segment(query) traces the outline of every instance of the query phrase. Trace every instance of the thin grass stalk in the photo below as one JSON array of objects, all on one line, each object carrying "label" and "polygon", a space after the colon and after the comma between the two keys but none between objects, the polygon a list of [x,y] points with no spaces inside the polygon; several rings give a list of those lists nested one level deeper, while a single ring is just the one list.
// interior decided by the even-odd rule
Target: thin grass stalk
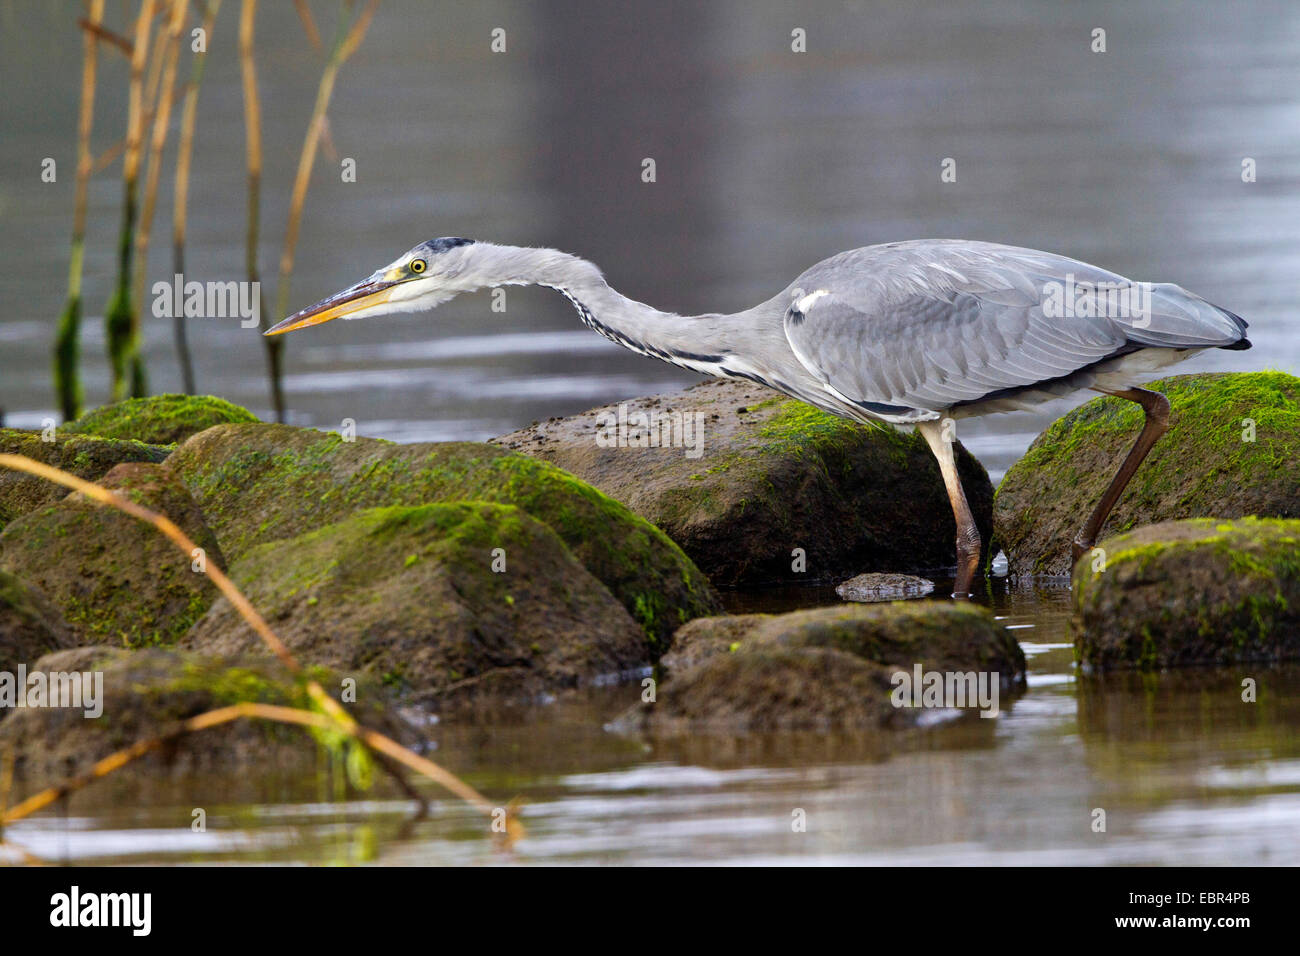
[{"label": "thin grass stalk", "polygon": [[[204,50],[194,54],[190,76],[185,88],[174,188],[173,217],[173,271],[175,275],[184,275],[184,257],[186,237],[188,192],[191,156],[196,125],[198,95],[206,63],[207,47],[205,42]],[[196,388],[192,357],[188,346],[187,329],[183,310],[178,310],[173,318],[174,334],[184,393],[194,395]],[[222,0],[209,0],[205,5],[202,23],[205,38],[209,43],[213,34],[214,22]]]},{"label": "thin grass stalk", "polygon": [[[91,146],[97,73],[98,39],[92,31],[84,31],[81,99],[78,126],[78,156],[74,212],[74,224],[71,242],[67,301],[56,331],[53,374],[56,394],[61,413],[65,421],[75,419],[80,413],[85,398],[80,375],[80,332],[82,312],[82,283],[89,180],[92,174],[93,158]],[[91,0],[87,22],[97,26],[103,17],[104,0]]]},{"label": "thin grass stalk", "polygon": [[138,209],[138,180],[143,129],[143,82],[154,9],[154,0],[142,0],[135,27],[129,81],[127,134],[125,143],[123,167],[124,194],[122,223],[118,243],[118,274],[116,287],[105,311],[105,334],[111,377],[111,396],[113,401],[120,401],[127,396],[132,359],[130,350],[135,308],[131,295],[131,280],[133,269],[134,236]]},{"label": "thin grass stalk", "polygon": [[166,142],[174,94],[181,35],[189,0],[171,0],[166,41],[158,43],[156,61],[162,63],[161,76],[154,98],[153,124],[141,214],[137,231],[133,281],[134,297],[138,307],[133,316],[131,351],[132,355],[131,391],[132,397],[143,397],[147,390],[142,354],[141,311],[139,307],[145,300],[145,289],[151,231],[161,173],[162,155]]},{"label": "thin grass stalk", "polygon": [[[280,263],[277,287],[277,305],[274,317],[263,314],[263,329],[287,314],[291,278],[295,263],[296,247],[300,231],[302,211],[324,124],[338,72],[343,63],[352,55],[363,40],[378,4],[378,0],[371,0],[351,26],[347,26],[350,3],[344,3],[340,11],[339,24],[334,42],[319,83],[315,103],[302,150],[292,193],[288,222]],[[281,344],[279,338],[266,340]]]},{"label": "thin grass stalk", "polygon": [[[262,161],[260,101],[257,88],[254,41],[257,0],[243,0],[239,31],[239,45],[243,94],[248,185],[246,246],[246,273],[250,284],[256,283],[261,329],[268,327],[265,300],[261,293],[258,251],[260,232],[260,196]],[[276,420],[283,423],[285,417],[285,405],[282,386],[282,365],[283,343],[275,338],[263,338],[263,344],[266,351],[272,404]]]},{"label": "thin grass stalk", "polygon": [[[444,787],[486,815],[495,813],[493,805],[472,787],[441,767],[385,736],[361,725],[314,680],[306,678],[300,664],[255,608],[218,566],[209,561],[204,571],[213,583],[287,669],[304,680],[304,688],[330,724],[330,728],[362,741],[371,751],[401,764]],[[0,453],[0,465],[47,479],[150,524],[175,544],[188,559],[197,546],[172,520],[129,499],[49,465],[18,455]],[[523,834],[522,826],[507,807],[507,838],[514,839]],[[4,821],[13,820],[18,807],[5,814]],[[388,763],[381,759],[379,765],[388,770]],[[127,751],[146,745],[146,741],[135,745]],[[119,766],[135,757],[120,760]]]}]

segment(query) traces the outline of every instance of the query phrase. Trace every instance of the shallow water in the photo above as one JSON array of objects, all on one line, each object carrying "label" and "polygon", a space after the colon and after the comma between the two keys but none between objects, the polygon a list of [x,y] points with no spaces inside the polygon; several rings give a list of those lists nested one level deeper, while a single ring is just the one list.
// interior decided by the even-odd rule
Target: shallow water
[{"label": "shallow water", "polygon": [[[998,582],[984,600],[1017,631],[1029,663],[1028,690],[993,720],[969,716],[882,738],[807,734],[649,742],[601,729],[637,698],[639,684],[606,689],[544,708],[502,726],[433,726],[434,757],[495,800],[522,798],[527,838],[506,851],[484,834],[483,818],[439,794],[428,820],[410,822],[411,804],[379,791],[360,800],[330,800],[327,786],[282,780],[195,779],[137,788],[110,782],[75,796],[65,810],[9,827],[9,839],[48,861],[137,863],[264,862],[434,864],[572,863],[1173,864],[1295,864],[1300,851],[1300,666],[1085,678],[1076,674],[1067,632],[1068,592],[1061,583],[1018,589]],[[731,595],[737,610],[824,603],[826,591],[811,594]],[[1245,675],[1257,678],[1259,702],[1242,703],[1239,682]],[[189,829],[195,806],[207,811],[206,833]],[[792,833],[792,812],[805,810],[808,830]],[[1091,830],[1096,807],[1107,811],[1105,833]]]}]

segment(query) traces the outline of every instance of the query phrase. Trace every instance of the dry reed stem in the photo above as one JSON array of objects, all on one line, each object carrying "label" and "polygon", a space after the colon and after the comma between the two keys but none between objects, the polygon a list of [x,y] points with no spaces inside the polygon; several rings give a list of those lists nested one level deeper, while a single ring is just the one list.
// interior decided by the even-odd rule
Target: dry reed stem
[{"label": "dry reed stem", "polygon": [[135,238],[136,246],[134,284],[134,296],[136,304],[134,335],[136,339],[135,349],[139,347],[139,318],[145,295],[145,287],[152,222],[156,204],[158,184],[161,177],[162,153],[166,142],[174,94],[181,35],[189,0],[172,0],[166,42],[157,46],[158,57],[163,63],[160,86],[157,88],[142,209]]},{"label": "dry reed stem", "polygon": [[[73,234],[71,240],[67,302],[57,325],[54,355],[54,387],[65,421],[80,415],[83,393],[80,378],[80,335],[82,311],[82,288],[88,184],[93,172],[93,157],[91,149],[97,69],[98,42],[93,32],[85,32],[83,40],[83,67],[78,131],[76,181]],[[103,14],[104,0],[90,0],[87,24],[98,24]]]},{"label": "dry reed stem", "polygon": [[242,702],[202,713],[183,721],[174,729],[160,736],[139,741],[98,761],[86,772],[35,794],[0,815],[0,825],[7,825],[41,810],[63,797],[119,769],[129,763],[186,734],[218,726],[244,717],[256,717],[282,723],[291,723],[326,730],[335,729],[335,725],[326,715],[295,708],[251,702]]},{"label": "dry reed stem", "polygon": [[286,314],[289,296],[289,281],[294,267],[296,247],[300,230],[302,212],[324,120],[332,94],[338,71],[344,62],[353,54],[364,38],[378,5],[378,0],[370,0],[346,34],[343,33],[344,15],[340,13],[340,26],[336,40],[319,82],[316,101],[302,150],[292,193],[289,218],[280,264],[276,317]]},{"label": "dry reed stem", "polygon": [[[188,193],[192,150],[196,127],[198,95],[206,63],[207,47],[205,42],[204,50],[194,53],[190,77],[186,82],[175,176],[173,210],[173,274],[184,274],[184,252],[186,240]],[[183,387],[186,394],[194,394],[196,386],[192,359],[188,344],[185,316],[179,313],[172,318]],[[222,0],[209,0],[205,5],[201,28],[207,41],[211,40],[215,19]]]},{"label": "dry reed stem", "polygon": [[[321,709],[329,727],[360,740],[371,749],[396,761],[447,789],[486,815],[495,813],[493,805],[473,788],[443,768],[397,743],[384,735],[358,724],[315,680],[306,679],[304,685],[312,699]],[[109,490],[51,466],[20,455],[0,454],[0,465],[50,480],[152,525],[174,543],[188,558],[196,549],[194,542],[170,519]],[[220,568],[209,561],[204,572],[284,665],[293,673],[303,676],[301,666],[259,613]],[[104,775],[156,746],[156,741],[142,741],[101,761],[90,770],[91,780]],[[516,839],[523,834],[523,827],[511,813],[506,812],[507,839]],[[16,812],[38,798],[39,794],[6,813],[0,823],[17,819]],[[197,716],[192,721],[227,710]],[[56,792],[43,806],[60,796]],[[243,716],[241,711],[228,719]],[[191,729],[204,729],[204,724]]]}]

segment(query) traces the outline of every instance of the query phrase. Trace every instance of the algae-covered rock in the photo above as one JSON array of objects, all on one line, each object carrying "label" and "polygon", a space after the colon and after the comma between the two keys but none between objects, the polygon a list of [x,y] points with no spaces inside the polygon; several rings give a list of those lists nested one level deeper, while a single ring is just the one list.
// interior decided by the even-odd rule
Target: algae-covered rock
[{"label": "algae-covered rock", "polygon": [[[0,672],[11,672],[20,664],[26,664],[49,652],[71,646],[73,641],[59,611],[35,588],[11,574],[0,569]],[[0,717],[4,717],[4,710],[0,708]]]},{"label": "algae-covered rock", "polygon": [[[556,464],[624,503],[665,531],[718,584],[828,580],[863,571],[907,571],[952,566],[956,525],[935,459],[919,434],[855,424],[759,386],[735,381],[709,381],[675,394],[639,399],[541,423],[494,441]],[[959,445],[956,454],[966,493],[986,545],[990,538],[992,489],[983,466]],[[660,447],[613,447],[611,439],[619,435],[648,444],[652,433]],[[803,570],[796,570],[795,549],[804,549]],[[662,447],[673,435],[692,439]],[[639,416],[656,427],[636,429]]]},{"label": "algae-covered rock", "polygon": [[611,591],[652,639],[656,657],[680,623],[718,609],[716,596],[700,571],[662,531],[599,491],[550,464],[486,444],[466,443],[397,444],[366,438],[344,441],[339,435],[275,425],[223,425],[198,434],[178,448],[169,461],[195,497],[227,555],[234,561],[258,544],[294,537],[368,508],[399,505],[410,506],[460,500],[477,500],[512,505],[551,527],[584,566]]},{"label": "algae-covered rock", "polygon": [[[117,464],[125,462],[162,462],[171,449],[132,440],[105,439],[93,436],[65,434],[62,430],[53,431],[48,442],[42,432],[0,428],[0,452],[21,455],[58,468],[90,481],[97,481]],[[0,528],[21,515],[56,502],[68,493],[65,487],[36,476],[0,467]]]},{"label": "algae-covered rock", "polygon": [[260,420],[246,409],[215,396],[194,396],[182,394],[164,394],[126,400],[89,411],[77,419],[63,426],[61,430],[68,433],[87,434],[116,439],[132,439],[158,445],[174,444],[215,425],[230,423],[254,423]]},{"label": "algae-covered rock", "polygon": [[[1112,512],[1103,533],[1113,534],[1158,521],[1211,515],[1221,517],[1300,517],[1300,379],[1280,371],[1175,376],[1145,386],[1164,393],[1172,404],[1168,431],[1156,444]],[[1089,402],[1058,420],[1034,441],[1025,456],[1008,471],[998,489],[994,510],[997,544],[1007,552],[1011,573],[1067,575],[1071,572],[1070,548],[1072,540],[1105,489],[1142,427],[1143,411],[1133,402],[1108,396]]]},{"label": "algae-covered rock", "polygon": [[815,730],[819,731],[862,730],[915,725],[919,711],[895,706],[891,698],[896,672],[977,673],[988,674],[1002,692],[1024,686],[1025,656],[1009,632],[986,610],[972,605],[919,601],[823,608],[778,615],[752,615],[698,619],[679,630],[672,652],[662,660],[667,679],[652,702],[641,704],[632,721],[655,733]]},{"label": "algae-covered rock", "polygon": [[203,556],[185,555],[151,525],[76,493],[9,523],[0,534],[0,569],[17,575],[38,588],[58,608],[80,643],[104,643],[134,647],[171,644],[203,615],[218,593],[205,574],[194,569],[195,560],[225,564],[220,548],[183,484],[164,466],[146,463],[127,463],[116,466],[103,477],[99,484],[170,518],[205,552]]},{"label": "algae-covered rock", "polygon": [[866,603],[870,603],[924,597],[934,590],[934,583],[926,579],[910,575],[874,573],[860,574],[836,586],[836,593],[845,600]]},{"label": "algae-covered rock", "polygon": [[1155,524],[1099,543],[1105,558],[1084,558],[1075,569],[1073,583],[1075,643],[1080,660],[1097,669],[1136,667],[1145,669],[1300,658],[1300,520],[1246,518],[1237,520],[1199,519]]},{"label": "algae-covered rock", "polygon": [[[579,563],[554,531],[519,508],[480,501],[365,510],[330,526],[250,550],[231,567],[231,576],[297,657],[348,673],[363,672],[443,710],[483,699],[532,698],[650,665],[647,637],[608,590]],[[232,654],[254,650],[257,640],[223,597],[185,639],[184,646],[209,653]]]},{"label": "algae-covered rock", "polygon": [[[82,675],[80,707],[16,708],[0,725],[0,752],[13,752],[18,778],[30,787],[47,785],[86,771],[96,761],[133,744],[172,732],[180,721],[217,708],[245,701],[314,709],[303,683],[266,654],[244,659],[227,659],[155,648],[132,651],[101,647],[82,647],[49,654],[29,666],[44,675]],[[160,776],[182,777],[196,772],[271,773],[312,770],[320,764],[316,733],[301,726],[242,719],[180,737],[167,747],[140,758],[114,776],[138,774],[155,783]],[[360,721],[405,743],[414,742],[413,729],[397,716],[383,687],[363,682],[357,685],[354,704],[343,699],[341,678],[315,667],[309,674]],[[102,694],[93,690],[98,679]]]}]

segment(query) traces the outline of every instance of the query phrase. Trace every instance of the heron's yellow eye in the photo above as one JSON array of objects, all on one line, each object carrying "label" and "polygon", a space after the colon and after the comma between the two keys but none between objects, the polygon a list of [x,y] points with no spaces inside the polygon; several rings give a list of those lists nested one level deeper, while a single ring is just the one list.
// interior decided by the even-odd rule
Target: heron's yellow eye
[{"label": "heron's yellow eye", "polygon": [[424,272],[426,267],[426,262],[422,259],[413,259],[409,265],[410,271],[415,274],[420,274]]}]

